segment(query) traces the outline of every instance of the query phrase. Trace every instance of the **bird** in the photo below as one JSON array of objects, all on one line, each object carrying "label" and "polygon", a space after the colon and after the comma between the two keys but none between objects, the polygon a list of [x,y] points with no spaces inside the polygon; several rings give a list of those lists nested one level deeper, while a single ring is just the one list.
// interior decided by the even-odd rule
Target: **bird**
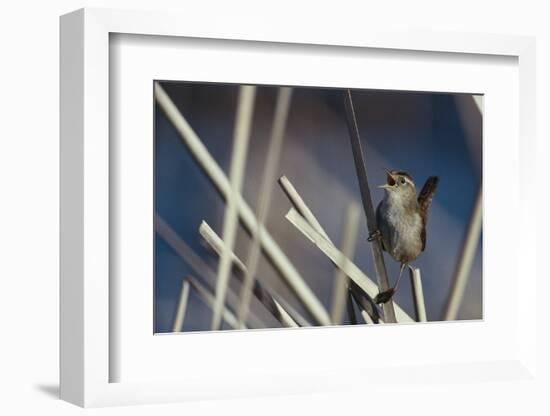
[{"label": "bird", "polygon": [[386,170],[387,179],[385,184],[378,187],[384,189],[384,197],[377,207],[376,214],[377,231],[369,237],[370,242],[375,238],[380,239],[382,249],[401,265],[398,279],[394,287],[379,293],[374,300],[378,304],[384,303],[390,300],[397,290],[404,268],[410,265],[426,248],[428,211],[434,196],[439,180],[438,176],[429,176],[417,197],[416,187],[411,175],[401,170]]}]

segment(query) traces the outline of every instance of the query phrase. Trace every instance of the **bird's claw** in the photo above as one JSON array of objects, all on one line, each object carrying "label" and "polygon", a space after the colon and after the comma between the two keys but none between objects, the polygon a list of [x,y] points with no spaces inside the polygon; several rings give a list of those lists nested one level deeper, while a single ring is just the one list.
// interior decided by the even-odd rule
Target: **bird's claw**
[{"label": "bird's claw", "polygon": [[395,292],[394,288],[389,288],[388,290],[381,292],[374,298],[374,302],[377,304],[383,304],[388,302],[393,296]]},{"label": "bird's claw", "polygon": [[373,241],[381,238],[381,232],[378,230],[373,231],[375,232],[370,233],[367,239],[367,241],[371,242]]}]

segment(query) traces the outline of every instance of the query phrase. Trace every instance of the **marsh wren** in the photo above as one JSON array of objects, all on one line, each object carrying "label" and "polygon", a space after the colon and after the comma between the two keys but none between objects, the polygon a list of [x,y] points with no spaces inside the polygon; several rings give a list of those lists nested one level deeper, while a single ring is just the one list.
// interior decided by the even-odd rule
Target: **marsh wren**
[{"label": "marsh wren", "polygon": [[397,261],[401,264],[399,276],[394,287],[378,294],[375,300],[376,303],[386,303],[397,290],[404,268],[419,256],[426,246],[426,227],[429,207],[438,183],[438,177],[432,176],[427,179],[421,191],[417,197],[415,184],[411,176],[405,171],[392,170],[387,172],[387,183],[381,186],[384,191],[384,197],[378,206],[376,212],[378,231],[368,239],[380,238],[382,247],[386,251]]}]

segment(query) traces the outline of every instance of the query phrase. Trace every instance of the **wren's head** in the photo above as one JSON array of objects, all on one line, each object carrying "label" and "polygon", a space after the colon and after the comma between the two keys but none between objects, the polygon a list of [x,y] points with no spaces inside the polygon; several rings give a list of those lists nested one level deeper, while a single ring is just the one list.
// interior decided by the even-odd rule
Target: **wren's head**
[{"label": "wren's head", "polygon": [[385,193],[385,199],[394,202],[400,202],[404,204],[409,203],[416,203],[416,188],[411,176],[405,171],[392,170],[390,171],[386,170],[387,178],[387,183],[379,187],[384,189]]}]

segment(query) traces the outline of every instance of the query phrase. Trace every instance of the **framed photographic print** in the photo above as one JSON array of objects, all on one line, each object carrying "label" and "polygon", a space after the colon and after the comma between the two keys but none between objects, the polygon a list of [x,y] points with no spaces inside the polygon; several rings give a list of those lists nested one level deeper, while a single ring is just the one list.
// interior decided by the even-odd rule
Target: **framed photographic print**
[{"label": "framed photographic print", "polygon": [[[481,219],[482,95],[298,87],[252,86],[161,81],[155,83],[155,269],[155,333],[225,329],[301,327],[329,325],[472,319],[482,319]],[[236,196],[233,217],[229,217],[230,182],[225,173],[238,168],[241,191]],[[212,262],[212,257],[224,256],[222,231],[234,233],[234,244],[228,252],[232,265]],[[238,143],[227,139],[233,129],[246,144],[240,167],[234,166]],[[369,173],[379,179],[380,189],[370,191],[366,164],[370,165]],[[401,294],[398,290],[405,269],[413,277]],[[246,107],[249,111],[241,131],[237,121]],[[221,285],[217,271],[235,277]],[[409,172],[424,173],[425,182],[416,181]],[[463,300],[465,286],[460,280],[469,278],[470,289]],[[381,247],[372,252],[369,248],[378,239]],[[437,189],[444,182],[452,191]],[[331,241],[339,239],[342,249],[338,249]],[[386,285],[380,292],[376,282]],[[383,166],[397,166],[402,169],[388,169]]]},{"label": "framed photographic print", "polygon": [[404,387],[420,382],[528,379],[533,363],[535,329],[519,315],[535,283],[535,273],[525,273],[519,286],[518,272],[532,270],[526,245],[532,228],[524,226],[514,230],[517,246],[509,245],[509,219],[519,217],[531,154],[524,150],[533,139],[527,116],[534,105],[533,42],[530,38],[482,35],[366,32],[359,37],[343,34],[329,38],[314,30],[304,39],[291,31],[233,33],[225,26],[184,25],[172,14],[86,9],[61,17],[61,242],[61,397],[82,407],[351,389],[363,387],[382,389],[398,377]]}]

